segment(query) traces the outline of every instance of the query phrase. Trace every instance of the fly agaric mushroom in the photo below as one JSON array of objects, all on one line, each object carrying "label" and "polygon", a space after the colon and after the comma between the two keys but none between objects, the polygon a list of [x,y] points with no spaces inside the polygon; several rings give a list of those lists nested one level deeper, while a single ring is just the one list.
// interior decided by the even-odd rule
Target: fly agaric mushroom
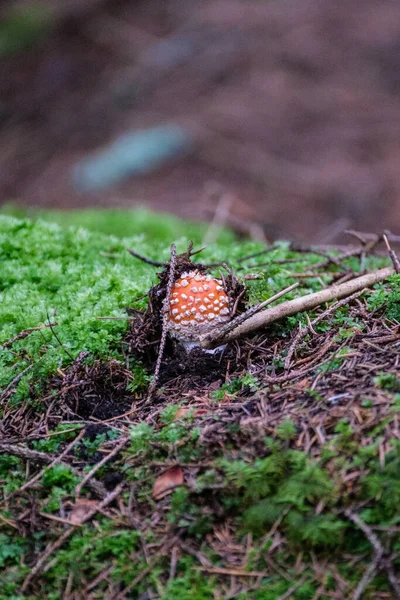
[{"label": "fly agaric mushroom", "polygon": [[198,346],[200,336],[211,331],[214,327],[230,320],[230,300],[222,285],[222,281],[202,273],[198,270],[184,272],[175,283],[171,291],[170,304],[166,309],[168,313],[167,320],[167,328],[171,336],[176,338],[187,348]]}]

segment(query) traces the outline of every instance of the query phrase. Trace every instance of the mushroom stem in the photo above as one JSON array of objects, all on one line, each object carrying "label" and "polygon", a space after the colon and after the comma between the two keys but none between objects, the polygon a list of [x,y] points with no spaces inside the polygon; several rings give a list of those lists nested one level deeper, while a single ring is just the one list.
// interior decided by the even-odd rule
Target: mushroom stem
[{"label": "mushroom stem", "polygon": [[182,344],[188,354],[192,349],[196,348],[200,348],[204,353],[211,354],[215,354],[219,352],[221,352],[226,348],[226,344],[219,345],[213,348],[203,348],[199,342],[187,341],[182,341],[181,339],[180,343]]}]

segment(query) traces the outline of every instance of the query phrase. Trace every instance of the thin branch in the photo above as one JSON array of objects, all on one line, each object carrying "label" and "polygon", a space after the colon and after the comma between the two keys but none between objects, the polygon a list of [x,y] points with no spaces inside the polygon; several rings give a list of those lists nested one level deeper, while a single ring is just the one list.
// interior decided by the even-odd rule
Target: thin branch
[{"label": "thin branch", "polygon": [[32,486],[36,482],[41,479],[46,471],[62,461],[63,458],[68,455],[73,448],[84,436],[86,432],[84,428],[83,428],[74,439],[73,441],[68,444],[61,454],[57,455],[52,462],[49,463],[44,469],[40,471],[34,476],[26,482],[19,488],[11,493],[11,495],[19,494],[24,490]]},{"label": "thin branch", "polygon": [[73,361],[74,363],[75,359],[67,349],[60,339],[53,327],[53,324],[51,323],[49,314],[47,309],[46,309],[48,324],[49,327],[53,335],[60,346],[71,360]]},{"label": "thin branch", "polygon": [[14,378],[2,392],[0,395],[0,402],[2,402],[12,390],[16,388],[16,387],[20,381],[25,375],[28,372],[32,369],[34,365],[30,364]]},{"label": "thin branch", "polygon": [[328,309],[321,314],[312,321],[304,328],[299,331],[295,336],[288,351],[285,361],[285,370],[288,370],[290,367],[291,360],[295,350],[300,341],[306,336],[308,332],[312,331],[314,325],[325,319],[339,308],[349,303],[353,300],[360,296],[364,292],[364,288],[363,290],[356,292],[350,296],[345,298],[338,302],[337,302]]},{"label": "thin branch", "polygon": [[305,574],[296,582],[283,594],[279,596],[277,600],[286,600],[291,597],[293,597],[293,593],[308,579],[308,576]]},{"label": "thin branch", "polygon": [[[171,244],[171,256],[169,264],[169,276],[165,299],[164,302],[164,309],[162,331],[161,339],[153,380],[149,387],[146,403],[150,402],[153,393],[157,385],[164,351],[167,337],[167,329],[169,314],[169,308],[171,299],[171,295],[175,279],[176,257],[176,249],[175,244]],[[189,252],[191,251],[191,247],[189,247]]]},{"label": "thin branch", "polygon": [[388,238],[386,234],[384,234],[383,237],[387,250],[393,264],[393,266],[397,274],[400,274],[400,262],[396,254],[392,249],[389,242]]},{"label": "thin branch", "polygon": [[105,465],[112,458],[119,453],[126,444],[130,438],[124,437],[113,449],[113,450],[97,463],[94,466],[83,478],[80,482],[75,489],[75,496],[77,499],[80,495],[83,487],[88,484],[97,471]]},{"label": "thin branch", "polygon": [[166,267],[166,263],[164,263],[152,260],[141,255],[130,249],[126,250],[134,257],[140,260],[146,264],[157,267]]},{"label": "thin branch", "polygon": [[400,600],[400,584],[395,575],[392,561],[395,556],[385,556],[385,551],[379,539],[368,524],[363,521],[358,514],[353,512],[349,509],[345,509],[344,513],[348,519],[352,521],[364,534],[374,549],[374,556],[372,562],[368,567],[354,592],[352,600],[361,600],[364,596],[364,591],[373,579],[377,571],[381,570],[385,570],[387,574],[396,598]]},{"label": "thin branch", "polygon": [[[374,233],[359,232],[354,230],[350,230],[346,229],[343,233],[350,235],[361,241],[361,243],[365,244],[370,241],[378,239],[382,239],[381,236]],[[400,235],[396,235],[387,230],[386,229],[385,234],[391,242],[396,243],[400,243]]]},{"label": "thin branch", "polygon": [[220,332],[220,328],[200,337],[200,341],[203,348],[211,348],[219,344],[232,341],[247,334],[262,328],[269,324],[285,317],[292,316],[300,312],[311,310],[324,303],[344,298],[365,288],[371,287],[375,284],[383,281],[388,277],[393,274],[393,267],[387,267],[362,276],[338,285],[333,285],[318,292],[313,293],[283,303],[252,316],[229,333],[221,340]]},{"label": "thin branch", "polygon": [[83,518],[79,525],[74,525],[64,531],[64,533],[55,541],[49,544],[29,573],[25,579],[21,588],[21,592],[24,593],[28,588],[35,577],[45,569],[46,561],[55,550],[59,549],[75,530],[84,523],[89,521],[97,512],[104,508],[114,500],[121,492],[123,488],[123,484],[118,484],[115,489],[111,492]]},{"label": "thin branch", "polygon": [[375,550],[373,560],[367,568],[362,578],[355,589],[352,600],[360,600],[369,584],[373,579],[376,573],[379,568],[379,564],[384,554],[384,550],[378,538],[377,537],[367,524],[362,521],[358,514],[354,513],[349,509],[344,511],[344,513],[365,535]]},{"label": "thin branch", "polygon": [[[14,443],[0,443],[0,454],[4,453],[15,456],[19,458],[48,465],[48,469],[51,463],[55,464],[55,458],[59,458],[61,457],[56,457],[52,454],[47,453],[34,450],[17,445]],[[103,499],[106,494],[106,490],[104,486],[101,482],[92,479],[87,482],[87,486],[99,497]],[[68,463],[58,460],[58,464],[62,464],[68,466],[75,475],[82,478],[82,474],[77,470],[70,466]]]},{"label": "thin branch", "polygon": [[22,331],[18,334],[4,343],[0,344],[0,347],[4,349],[5,348],[11,345],[15,342],[19,340],[23,339],[28,336],[33,332],[41,330],[49,327],[56,326],[59,324],[55,322],[52,323],[48,323],[35,327],[30,328]]},{"label": "thin branch", "polygon": [[253,258],[257,257],[270,252],[278,248],[275,246],[270,246],[260,251],[253,253],[241,258],[236,261],[238,263],[242,263]]}]

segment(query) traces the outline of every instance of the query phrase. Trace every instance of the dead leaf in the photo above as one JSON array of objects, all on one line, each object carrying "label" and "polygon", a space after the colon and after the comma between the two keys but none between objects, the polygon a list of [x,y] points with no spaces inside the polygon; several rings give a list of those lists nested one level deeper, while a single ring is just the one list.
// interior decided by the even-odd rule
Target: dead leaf
[{"label": "dead leaf", "polygon": [[69,519],[70,523],[74,525],[78,525],[82,524],[89,513],[99,504],[98,501],[93,500],[81,499],[76,502],[72,507],[72,510],[70,514]]},{"label": "dead leaf", "polygon": [[177,487],[183,485],[184,481],[184,477],[182,469],[178,466],[174,466],[169,469],[157,478],[154,484],[153,490],[152,494],[154,499],[158,500],[162,498],[171,493]]}]

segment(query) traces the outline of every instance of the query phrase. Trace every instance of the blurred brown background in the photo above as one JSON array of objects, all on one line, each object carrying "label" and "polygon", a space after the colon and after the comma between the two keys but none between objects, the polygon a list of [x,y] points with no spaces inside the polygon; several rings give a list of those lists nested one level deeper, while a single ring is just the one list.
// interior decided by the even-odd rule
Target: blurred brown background
[{"label": "blurred brown background", "polygon": [[[400,12],[399,0],[164,0],[100,0],[28,1],[0,2],[0,202],[16,201],[24,204],[63,208],[140,205],[190,218],[209,220],[216,217],[241,232],[260,238],[285,238],[330,243],[338,240],[345,227],[378,232],[385,228],[400,232]],[[161,160],[154,162],[144,136],[137,140],[134,133],[168,124],[187,135],[180,150],[170,153],[167,147]],[[106,148],[105,158],[115,170],[110,182],[98,181],[89,188],[75,173]],[[145,146],[146,158],[122,156],[121,137],[129,132],[137,154]],[[134,170],[138,159],[142,168]]]}]

